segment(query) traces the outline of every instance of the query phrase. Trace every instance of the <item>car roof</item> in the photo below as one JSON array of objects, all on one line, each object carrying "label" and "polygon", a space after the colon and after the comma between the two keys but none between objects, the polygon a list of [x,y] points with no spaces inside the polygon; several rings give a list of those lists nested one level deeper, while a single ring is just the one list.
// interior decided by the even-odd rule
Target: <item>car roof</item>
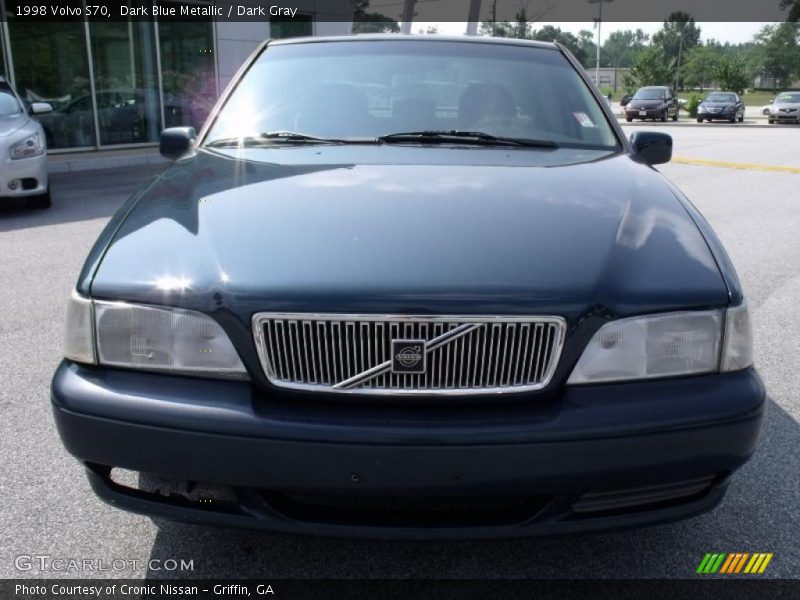
[{"label": "car roof", "polygon": [[316,43],[389,41],[434,43],[453,42],[479,44],[512,45],[542,48],[554,50],[560,50],[556,43],[512,38],[504,38],[485,36],[458,36],[401,34],[360,34],[358,35],[310,37],[299,37],[276,39],[270,40],[270,46]]}]

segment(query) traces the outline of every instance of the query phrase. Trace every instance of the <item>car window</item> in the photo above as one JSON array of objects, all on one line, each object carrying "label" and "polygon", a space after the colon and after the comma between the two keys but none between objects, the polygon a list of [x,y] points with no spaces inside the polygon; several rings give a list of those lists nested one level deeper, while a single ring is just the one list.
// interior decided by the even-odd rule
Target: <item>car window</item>
[{"label": "car window", "polygon": [[478,131],[496,136],[552,140],[562,145],[617,147],[617,138],[587,85],[559,50],[521,45],[460,42],[367,41],[275,45],[266,49],[242,80],[206,136],[206,142],[278,131],[291,131],[319,137],[351,138],[376,137],[392,133],[427,130],[448,131]]},{"label": "car window", "polygon": [[795,93],[783,93],[779,95],[776,99],[777,102],[796,103],[800,103],[800,91]]},{"label": "car window", "polygon": [[638,100],[660,100],[665,98],[665,91],[661,89],[644,88],[637,91],[633,98],[633,99]]},{"label": "car window", "polygon": [[22,112],[22,107],[14,94],[9,90],[0,88],[0,117],[16,115]]},{"label": "car window", "polygon": [[707,96],[706,100],[710,102],[737,102],[737,95],[730,93],[712,93]]}]

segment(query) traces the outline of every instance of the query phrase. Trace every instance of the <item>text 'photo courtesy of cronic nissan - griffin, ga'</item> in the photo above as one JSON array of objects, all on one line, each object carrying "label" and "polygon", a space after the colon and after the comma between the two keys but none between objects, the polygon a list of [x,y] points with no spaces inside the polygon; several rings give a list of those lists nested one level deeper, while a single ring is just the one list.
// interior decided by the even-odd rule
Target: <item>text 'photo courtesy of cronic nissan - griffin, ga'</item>
[{"label": "text 'photo courtesy of cronic nissan - griffin, ga'", "polygon": [[[671,136],[639,129],[628,139],[582,67],[561,44],[482,37],[360,35],[279,40],[262,43],[223,93],[201,131],[179,126],[161,133],[161,153],[175,162],[137,191],[110,220],[88,256],[69,303],[64,357],[52,380],[52,408],[63,445],[83,464],[96,496],[120,508],[164,519],[316,535],[393,538],[464,538],[530,536],[646,525],[686,518],[716,507],[758,445],[766,394],[753,364],[749,308],[732,263],[714,232],[685,195],[653,168],[672,156]],[[677,103],[650,115],[648,106],[673,92],[655,87],[632,102],[630,118],[673,118]],[[115,476],[122,470],[139,474],[132,482]]]}]

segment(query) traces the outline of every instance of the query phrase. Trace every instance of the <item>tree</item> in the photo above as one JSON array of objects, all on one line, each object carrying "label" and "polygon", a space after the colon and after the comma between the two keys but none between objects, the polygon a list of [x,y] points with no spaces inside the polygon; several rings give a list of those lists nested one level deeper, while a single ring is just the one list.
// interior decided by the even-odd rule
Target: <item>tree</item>
[{"label": "tree", "polygon": [[670,14],[660,30],[653,35],[652,40],[653,44],[660,47],[667,59],[677,59],[680,52],[685,51],[700,44],[701,31],[689,13],[678,11]]},{"label": "tree", "polygon": [[623,30],[615,31],[608,35],[602,47],[601,56],[604,66],[616,68],[623,68],[631,66],[633,57],[644,48],[650,37],[640,29],[634,31],[630,30]]},{"label": "tree", "polygon": [[800,70],[800,51],[798,44],[799,27],[797,23],[783,23],[765,26],[753,37],[758,46],[756,54],[756,59],[762,72],[774,79],[774,88],[783,87],[790,83],[793,74]]},{"label": "tree", "polygon": [[513,26],[511,23],[494,21],[485,21],[480,24],[478,33],[481,35],[496,37],[508,38],[513,36]]},{"label": "tree", "polygon": [[619,31],[614,31],[608,36],[602,47],[601,56],[601,61],[603,65],[614,68],[615,74],[613,79],[614,83],[614,91],[617,92],[617,78],[616,73],[617,69],[631,66],[633,57],[638,52],[642,50],[647,42],[649,37],[640,29],[634,31],[629,30]]},{"label": "tree", "polygon": [[700,29],[695,23],[694,19],[687,13],[678,11],[670,14],[667,20],[663,22],[663,27],[653,37],[653,43],[661,47],[667,59],[674,59],[676,63],[676,87],[684,87],[680,78],[680,71],[684,52],[700,44]]},{"label": "tree", "polygon": [[631,92],[640,87],[654,85],[670,85],[674,75],[675,59],[668,59],[661,48],[651,45],[638,53],[634,59],[630,72],[623,77],[623,85],[626,91]]},{"label": "tree", "polygon": [[514,16],[514,21],[497,21],[497,8],[498,0],[493,0],[490,6],[491,20],[481,22],[478,34],[496,37],[512,37],[522,39],[533,39],[533,29],[532,25],[544,17],[552,9],[552,4],[548,2],[533,11],[529,11],[530,5],[530,0],[519,0],[519,10]]},{"label": "tree", "polygon": [[587,57],[578,37],[569,32],[562,31],[559,27],[548,24],[539,29],[532,32],[530,39],[548,42],[557,42],[563,44],[576,58],[581,64],[586,65]]},{"label": "tree", "polygon": [[367,12],[369,5],[369,0],[351,0],[351,4],[353,9],[353,20],[352,33],[398,33],[400,29],[399,23],[395,20],[382,14],[373,12]]},{"label": "tree", "polygon": [[701,92],[706,87],[708,87],[715,76],[714,72],[720,57],[721,50],[711,45],[702,45],[691,49],[686,55],[683,70],[683,77],[684,83],[692,87],[699,87]]},{"label": "tree", "polygon": [[786,22],[796,22],[800,21],[800,0],[781,0],[781,8],[785,10],[788,9],[788,12]]},{"label": "tree", "polygon": [[587,68],[596,63],[596,54],[597,46],[594,40],[594,35],[591,31],[585,30],[581,30],[578,34],[578,44],[580,53],[584,56],[584,60],[582,62],[583,66]]},{"label": "tree", "polygon": [[728,54],[718,58],[713,69],[713,77],[718,86],[721,90],[730,91],[741,94],[748,88],[752,81],[748,74],[747,63],[743,58]]}]

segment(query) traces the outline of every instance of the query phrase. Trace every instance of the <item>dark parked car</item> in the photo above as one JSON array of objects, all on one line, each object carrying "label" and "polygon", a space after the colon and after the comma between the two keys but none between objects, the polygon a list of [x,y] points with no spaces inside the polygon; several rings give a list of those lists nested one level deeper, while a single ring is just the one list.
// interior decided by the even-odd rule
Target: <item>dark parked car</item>
[{"label": "dark parked car", "polygon": [[666,121],[670,118],[674,121],[678,120],[679,103],[672,89],[665,86],[650,86],[640,88],[633,96],[625,106],[626,121],[630,122],[634,119],[648,120],[647,119]]},{"label": "dark parked car", "polygon": [[741,122],[744,120],[745,104],[737,94],[732,92],[711,92],[698,106],[696,121],[701,124],[703,121],[726,120],[732,123]]},{"label": "dark parked car", "polygon": [[[729,258],[707,223],[685,196],[650,166],[671,159],[670,136],[637,131],[628,141],[579,64],[559,45],[508,39],[384,36],[276,40],[260,46],[200,131],[181,127],[163,132],[161,150],[176,162],[137,192],[112,219],[90,252],[69,304],[65,356],[51,383],[54,416],[65,447],[84,464],[96,495],[122,509],[185,521],[333,535],[434,537],[531,535],[646,524],[688,517],[714,507],[757,444],[764,405],[764,388],[752,364],[750,320],[743,293]],[[424,85],[461,89],[455,107],[448,94],[424,93]],[[377,83],[392,88],[376,95]]]}]

